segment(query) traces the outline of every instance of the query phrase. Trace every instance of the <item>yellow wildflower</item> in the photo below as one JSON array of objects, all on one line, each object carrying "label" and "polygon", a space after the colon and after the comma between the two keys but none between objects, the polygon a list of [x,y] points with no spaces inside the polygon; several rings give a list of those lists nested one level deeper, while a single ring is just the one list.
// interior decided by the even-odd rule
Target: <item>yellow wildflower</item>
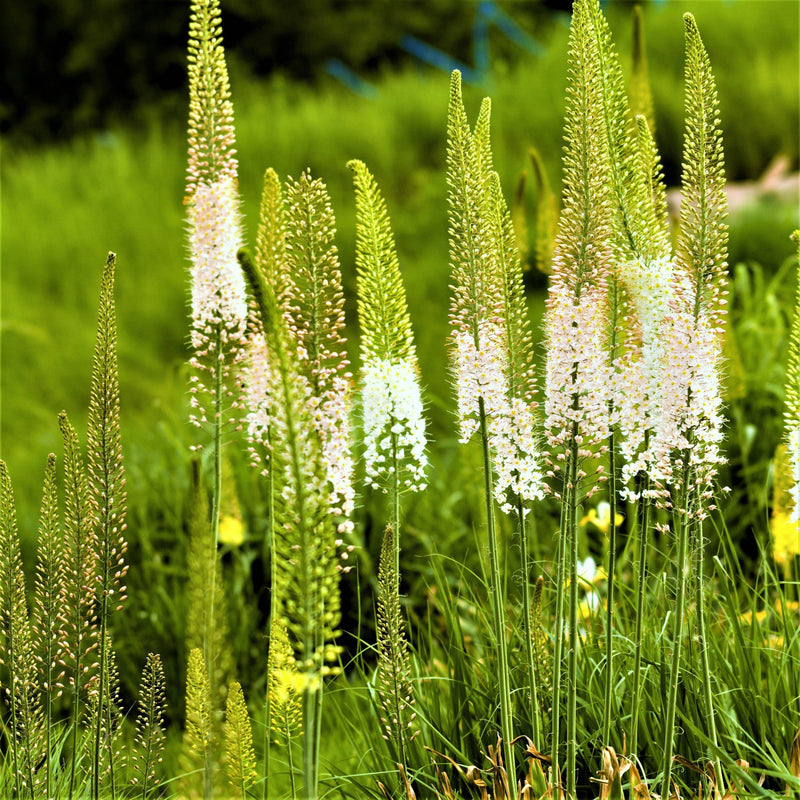
[{"label": "yellow wildflower", "polygon": [[240,546],[244,541],[244,536],[245,530],[242,521],[233,515],[227,515],[221,518],[219,525],[219,541],[223,544],[235,547]]},{"label": "yellow wildflower", "polygon": [[800,555],[800,523],[792,521],[790,515],[783,511],[777,511],[771,521],[771,531],[773,547],[773,553],[776,563],[780,564],[787,570],[794,556]]},{"label": "yellow wildflower", "polygon": [[[610,503],[603,501],[598,504],[596,509],[590,509],[580,522],[582,526],[590,523],[600,530],[603,534],[608,535],[611,521],[610,512]],[[624,518],[620,513],[615,513],[615,523],[617,527],[622,523]]]}]

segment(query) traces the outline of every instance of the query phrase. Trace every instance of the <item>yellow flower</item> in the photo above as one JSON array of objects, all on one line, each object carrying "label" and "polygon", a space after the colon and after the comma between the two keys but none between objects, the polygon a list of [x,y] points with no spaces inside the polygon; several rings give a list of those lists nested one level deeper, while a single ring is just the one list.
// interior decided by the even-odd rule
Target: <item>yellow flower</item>
[{"label": "yellow flower", "polygon": [[793,557],[800,554],[800,524],[793,522],[785,511],[781,510],[774,514],[771,523],[771,529],[774,557],[776,562],[781,564],[784,568],[788,568]]},{"label": "yellow flower", "polygon": [[226,515],[220,520],[219,527],[219,541],[224,544],[235,547],[241,545],[244,541],[244,536],[245,530],[242,521],[236,517],[231,515]]},{"label": "yellow flower", "polygon": [[[610,504],[604,501],[597,504],[597,509],[590,509],[580,522],[581,526],[590,523],[606,535],[608,535],[611,521],[610,516]],[[615,513],[615,523],[617,527],[622,523],[624,518],[620,513]]]}]

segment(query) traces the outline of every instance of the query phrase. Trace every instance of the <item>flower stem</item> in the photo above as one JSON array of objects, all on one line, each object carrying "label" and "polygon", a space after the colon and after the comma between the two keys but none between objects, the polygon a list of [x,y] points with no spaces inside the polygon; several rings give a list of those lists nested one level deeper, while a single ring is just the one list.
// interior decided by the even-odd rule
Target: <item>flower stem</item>
[{"label": "flower stem", "polygon": [[495,633],[498,652],[498,666],[502,740],[509,787],[510,800],[516,800],[517,795],[515,758],[512,744],[513,738],[513,723],[506,639],[505,631],[506,627],[504,601],[499,561],[499,546],[494,518],[492,478],[487,422],[484,400],[482,395],[479,400],[480,431],[483,451],[490,575],[489,589],[491,594]]},{"label": "flower stem", "polygon": [[566,532],[567,508],[571,501],[572,489],[569,485],[568,477],[565,473],[561,501],[559,535],[557,546],[556,602],[554,628],[555,628],[553,663],[553,692],[551,718],[551,740],[552,744],[551,759],[552,771],[551,778],[554,786],[559,787],[559,797],[561,784],[560,767],[560,735],[561,687],[563,668],[564,630],[564,593],[567,543]]},{"label": "flower stem", "polygon": [[723,777],[721,764],[716,752],[718,745],[716,722],[715,718],[705,623],[705,586],[704,563],[704,548],[702,538],[702,522],[696,521],[695,528],[698,539],[696,550],[696,557],[697,561],[696,592],[698,639],[698,645],[701,657],[704,698],[708,724],[709,736],[714,751],[713,766],[717,790],[722,794],[723,788]]},{"label": "flower stem", "polygon": [[[273,462],[271,446],[271,429],[267,430],[267,450],[268,454],[267,475],[267,497],[268,509],[267,530],[268,554],[270,565],[270,633],[272,633],[272,624],[278,612],[277,600],[278,602],[276,574],[276,553],[274,527],[274,489]],[[270,736],[272,724],[271,714],[270,691],[272,676],[269,668],[266,676],[265,699],[265,718],[263,782],[263,791],[262,800],[269,800],[269,787],[271,764]],[[287,748],[290,748],[290,741],[287,737]],[[273,648],[273,642],[269,641],[269,648]],[[273,660],[268,657],[268,664]]]},{"label": "flower stem", "polygon": [[[517,510],[520,528],[521,568],[522,597],[525,640],[525,653],[528,671],[531,711],[530,715],[531,735],[537,748],[542,746],[541,728],[539,700],[533,649],[533,632],[531,616],[530,570],[528,540],[525,511],[521,497],[517,496]],[[532,510],[530,514],[535,526],[535,521]]]},{"label": "flower stem", "polygon": [[569,458],[569,473],[572,490],[568,507],[569,549],[568,563],[570,584],[569,603],[568,693],[567,698],[567,796],[574,799],[576,795],[577,720],[577,660],[578,638],[578,577],[577,572],[578,550],[578,451],[577,436],[572,436]]},{"label": "flower stem", "polygon": [[686,567],[688,544],[688,499],[689,493],[688,488],[689,470],[687,453],[684,457],[683,479],[681,484],[682,506],[674,515],[674,523],[677,528],[678,547],[676,563],[677,579],[677,589],[673,630],[673,650],[665,720],[664,762],[661,790],[661,797],[670,797],[670,786],[678,685],[686,593]]},{"label": "flower stem", "polygon": [[[211,552],[210,571],[209,615],[204,628],[204,657],[214,703],[217,699],[214,660],[216,654],[213,651],[217,560],[221,496],[222,490],[222,404],[223,382],[223,363],[220,358],[222,343],[222,326],[219,322],[216,327],[214,352],[216,356],[214,360],[214,481],[212,502],[211,526],[213,541],[213,548]],[[214,768],[213,757],[205,759],[204,792],[205,800],[211,800],[213,794]]]},{"label": "flower stem", "polygon": [[617,493],[617,471],[614,433],[612,432],[609,438],[609,507],[610,519],[609,523],[607,605],[606,626],[606,673],[602,744],[606,746],[611,745],[610,738],[612,707],[612,698],[614,682],[613,658],[614,654],[613,639],[613,618],[615,583],[616,555],[616,515]]},{"label": "flower stem", "polygon": [[634,640],[634,657],[631,720],[630,736],[631,740],[631,752],[634,756],[638,756],[638,723],[641,687],[642,642],[645,586],[647,567],[647,542],[649,533],[651,513],[651,505],[645,494],[650,480],[645,476],[644,481],[645,490],[639,500],[640,520],[638,535],[639,552],[637,572],[637,607]]}]

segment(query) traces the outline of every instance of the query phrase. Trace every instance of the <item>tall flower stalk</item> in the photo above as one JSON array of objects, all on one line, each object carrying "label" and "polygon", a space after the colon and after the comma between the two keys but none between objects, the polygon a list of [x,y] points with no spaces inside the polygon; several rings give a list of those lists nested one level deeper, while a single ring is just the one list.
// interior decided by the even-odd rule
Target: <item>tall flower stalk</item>
[{"label": "tall flower stalk", "polygon": [[274,468],[280,490],[276,495],[275,548],[275,579],[280,589],[280,607],[276,610],[296,652],[296,660],[302,691],[304,797],[308,800],[317,800],[319,778],[319,751],[323,682],[338,651],[333,644],[340,616],[339,581],[340,570],[334,517],[331,512],[331,485],[329,465],[315,418],[316,406],[312,387],[300,368],[297,346],[273,291],[256,265],[242,252],[240,257],[263,329],[275,378],[275,401],[272,407],[272,426],[276,439],[285,445],[282,451],[273,450]]},{"label": "tall flower stalk", "polygon": [[[232,102],[222,40],[219,0],[193,0],[189,28],[188,65],[190,92],[186,202],[191,262],[192,347],[196,353],[190,362],[196,372],[192,379],[192,421],[199,426],[210,423],[213,443],[213,495],[210,525],[215,554],[219,536],[220,507],[222,491],[222,450],[224,437],[225,403],[229,401],[232,367],[242,358],[247,320],[246,288],[235,256],[242,243]],[[203,641],[203,654],[209,676],[214,673],[217,655],[210,640]],[[215,615],[216,569],[212,569],[207,600],[211,619]]]},{"label": "tall flower stalk", "polygon": [[16,796],[22,798],[23,792],[34,794],[34,774],[40,758],[41,728],[41,710],[36,692],[36,661],[30,620],[27,605],[15,505],[11,481],[5,462],[0,461],[0,665],[6,666],[9,684],[4,690],[10,706],[10,715],[8,735]]},{"label": "tall flower stalk", "polygon": [[[719,449],[722,433],[720,381],[721,345],[725,317],[727,228],[723,157],[716,89],[707,55],[692,14],[684,15],[686,43],[686,132],[683,165],[680,229],[676,255],[676,306],[670,318],[671,330],[664,367],[667,388],[656,438],[657,453],[673,453],[673,459],[656,461],[655,477],[675,489],[684,502],[678,506],[678,599],[673,632],[673,652],[665,724],[665,762],[662,777],[662,796],[667,796],[670,786],[678,678],[683,627],[687,542],[690,531],[697,539],[697,630],[709,739],[714,750],[718,747],[704,615],[705,598],[702,523],[711,504],[713,478],[722,459]],[[715,784],[723,786],[720,759],[714,758]]]},{"label": "tall flower stalk", "polygon": [[492,454],[494,450],[501,464],[502,455],[509,452],[508,434],[514,435],[514,423],[509,402],[508,373],[508,345],[504,323],[503,278],[496,242],[492,240],[485,199],[490,169],[488,139],[489,101],[484,99],[474,136],[468,123],[462,100],[460,72],[452,72],[448,119],[447,173],[450,239],[452,368],[456,384],[460,438],[465,443],[478,431],[482,443],[489,560],[489,581],[495,642],[497,647],[500,726],[512,800],[517,796],[510,675],[506,638],[505,585],[501,573],[501,554],[494,513],[494,501],[498,494],[504,503],[513,476],[499,469],[499,482],[495,479]]},{"label": "tall flower stalk", "polygon": [[78,751],[78,734],[83,693],[90,675],[88,658],[97,645],[97,631],[94,609],[97,569],[97,546],[94,499],[89,489],[77,434],[64,411],[59,416],[59,424],[64,443],[64,484],[65,490],[64,525],[64,581],[62,587],[62,614],[59,636],[60,660],[69,670],[73,692],[72,727],[72,746],[70,758],[68,798],[74,796]]},{"label": "tall flower stalk", "polygon": [[56,478],[56,456],[50,453],[46,466],[39,523],[39,532],[32,620],[39,668],[43,712],[45,788],[47,797],[52,797],[53,775],[52,751],[53,701],[54,685],[62,676],[57,663],[59,623],[61,608],[61,586],[63,582],[63,542],[59,525],[58,496]]},{"label": "tall flower stalk", "polygon": [[119,422],[119,393],[117,367],[114,293],[115,255],[109,252],[102,278],[97,336],[94,358],[89,409],[87,445],[89,486],[94,498],[97,511],[97,556],[96,595],[99,617],[99,644],[96,728],[94,732],[92,795],[95,800],[100,800],[101,750],[104,746],[108,749],[108,761],[113,783],[114,757],[109,730],[104,736],[104,717],[114,698],[107,696],[107,691],[114,693],[116,689],[109,670],[111,640],[108,629],[110,612],[120,609],[125,597],[124,579],[127,569],[124,558],[127,547],[125,536],[126,494]]},{"label": "tall flower stalk", "polygon": [[367,482],[374,488],[391,492],[392,516],[384,537],[380,563],[378,597],[379,694],[386,715],[384,719],[385,737],[394,745],[403,776],[407,773],[413,714],[409,711],[413,701],[409,663],[400,603],[400,525],[402,492],[423,490],[427,463],[425,427],[417,361],[407,303],[386,205],[375,180],[363,162],[355,160],[347,164],[354,174],[356,201],[356,255],[362,364],[362,412]]},{"label": "tall flower stalk", "polygon": [[[350,417],[351,393],[348,363],[344,349],[344,301],[337,249],[334,242],[335,222],[325,183],[304,172],[298,180],[288,179],[283,190],[273,169],[265,174],[253,275],[259,275],[260,289],[253,288],[256,308],[252,316],[249,355],[245,369],[247,427],[252,449],[266,461],[271,520],[282,512],[274,506],[277,488],[283,480],[283,495],[287,493],[288,469],[299,449],[278,470],[271,442],[280,441],[290,415],[286,402],[306,403],[303,419],[310,419],[317,434],[302,433],[320,445],[324,476],[316,476],[328,515],[335,521],[339,537],[333,541],[345,560],[354,546],[344,542],[354,526],[350,519],[354,506],[353,470]],[[284,574],[279,568],[281,532],[270,521],[270,536],[272,632],[274,622],[286,613],[284,606],[296,588],[283,584]],[[318,703],[314,711],[316,734],[304,737],[304,750],[318,746],[322,696],[320,681],[319,690],[303,694],[305,704],[312,693]],[[269,293],[276,317],[269,321],[259,300]],[[265,730],[272,728],[269,677],[268,682]],[[267,748],[265,763],[265,786],[268,781],[269,755]],[[281,331],[281,345],[274,337],[274,330]],[[307,775],[306,786],[317,780]],[[287,379],[293,390],[287,395]],[[302,472],[303,464],[294,465]]]},{"label": "tall flower stalk", "polygon": [[[578,560],[577,511],[584,494],[597,487],[585,487],[581,461],[604,450],[612,429],[609,411],[612,371],[607,348],[609,324],[608,294],[609,272],[613,257],[613,201],[604,166],[608,163],[608,130],[604,118],[602,98],[602,65],[592,27],[594,2],[575,3],[570,34],[564,168],[564,192],[547,303],[545,327],[547,350],[545,405],[552,478],[560,473],[562,514],[557,569],[555,638],[553,672],[552,749],[553,780],[560,781],[563,654],[567,649],[568,663],[566,710],[566,790],[569,797],[575,796],[577,732]],[[568,622],[565,633],[563,597],[569,587]]]},{"label": "tall flower stalk", "polygon": [[362,162],[353,160],[348,165],[354,174],[357,216],[356,225],[356,255],[362,364],[362,397],[366,474],[370,486],[386,491],[391,488],[395,574],[399,579],[400,498],[403,491],[419,491],[425,487],[425,469],[427,465],[425,427],[417,361],[406,297],[385,202],[372,175]]}]

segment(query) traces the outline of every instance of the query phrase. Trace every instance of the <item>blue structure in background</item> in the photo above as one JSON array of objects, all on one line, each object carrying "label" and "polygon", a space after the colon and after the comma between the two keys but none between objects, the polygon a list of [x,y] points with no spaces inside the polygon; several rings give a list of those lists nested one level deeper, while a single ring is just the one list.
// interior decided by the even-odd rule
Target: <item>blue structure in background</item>
[{"label": "blue structure in background", "polygon": [[376,87],[359,76],[339,59],[330,59],[325,62],[324,68],[326,72],[341,82],[355,93],[371,99],[378,95],[378,91]]},{"label": "blue structure in background", "polygon": [[[522,49],[537,56],[543,56],[546,51],[543,45],[525,31],[504,11],[491,0],[482,0],[475,6],[475,19],[473,25],[473,48],[475,67],[470,67],[456,60],[446,53],[411,35],[403,36],[399,42],[401,47],[421,62],[432,66],[449,74],[456,69],[460,71],[464,82],[478,85],[485,84],[492,74],[489,49],[489,29],[495,27],[510,41]],[[365,81],[338,59],[329,59],[325,65],[325,71],[357,94],[370,98],[376,96],[377,88]]]}]

